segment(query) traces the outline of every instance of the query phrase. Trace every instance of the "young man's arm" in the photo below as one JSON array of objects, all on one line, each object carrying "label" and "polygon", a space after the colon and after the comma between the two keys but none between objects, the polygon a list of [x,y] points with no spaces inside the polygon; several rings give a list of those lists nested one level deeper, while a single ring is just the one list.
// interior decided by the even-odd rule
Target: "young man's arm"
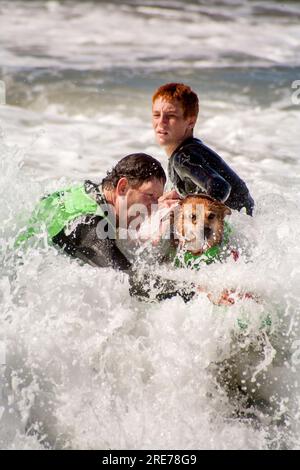
[{"label": "young man's arm", "polygon": [[210,196],[222,202],[226,201],[231,191],[231,185],[221,176],[208,165],[202,166],[197,162],[193,161],[190,155],[188,155],[183,152],[180,152],[175,155],[173,160],[174,168],[177,174],[181,179],[188,178],[198,187],[205,191]]},{"label": "young man's arm", "polygon": [[190,180],[195,185],[205,190],[208,195],[223,202],[226,201],[226,205],[235,210],[241,210],[244,206],[248,215],[252,215],[254,205],[254,201],[245,183],[225,161],[215,152],[204,144],[199,140],[195,139],[196,141],[189,145],[184,146],[173,156],[173,163],[175,171],[181,179],[186,178]]}]

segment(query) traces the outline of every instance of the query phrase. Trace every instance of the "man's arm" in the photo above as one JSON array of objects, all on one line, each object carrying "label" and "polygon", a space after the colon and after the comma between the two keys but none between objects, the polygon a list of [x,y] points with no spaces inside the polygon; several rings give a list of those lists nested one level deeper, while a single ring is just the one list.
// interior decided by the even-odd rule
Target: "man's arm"
[{"label": "man's arm", "polygon": [[158,276],[147,273],[141,271],[138,266],[134,267],[131,264],[116,246],[114,240],[106,239],[99,239],[97,235],[97,224],[101,218],[92,216],[85,219],[86,223],[81,223],[68,235],[63,231],[53,238],[53,242],[63,248],[66,253],[96,267],[111,267],[115,269],[120,270],[128,274],[130,287],[130,294],[141,300],[153,301],[166,299],[179,295],[186,301],[190,300],[195,294],[195,290],[193,285],[188,286],[171,281]]},{"label": "man's arm", "polygon": [[103,239],[98,237],[97,230],[97,224],[103,219],[99,216],[86,216],[81,223],[74,224],[74,230],[72,230],[67,235],[64,229],[52,239],[53,242],[63,248],[65,252],[72,256],[80,259],[93,266],[104,267],[110,267],[124,271],[128,270],[131,266],[130,262],[127,259],[116,246],[114,240],[107,238]]},{"label": "man's arm", "polygon": [[180,296],[186,302],[192,299],[196,293],[196,286],[191,283],[188,284],[166,279],[160,276],[154,275],[148,273],[142,272],[137,269],[132,269],[129,276],[130,292],[131,295],[136,297],[142,301],[158,301],[168,299],[176,296]]}]

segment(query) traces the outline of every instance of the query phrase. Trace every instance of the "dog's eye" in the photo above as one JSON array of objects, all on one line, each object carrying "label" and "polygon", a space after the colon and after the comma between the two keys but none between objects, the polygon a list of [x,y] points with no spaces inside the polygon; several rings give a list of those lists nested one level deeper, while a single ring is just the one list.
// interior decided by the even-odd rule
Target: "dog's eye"
[{"label": "dog's eye", "polygon": [[216,216],[216,214],[212,213],[211,212],[208,216],[208,220],[213,220]]},{"label": "dog's eye", "polygon": [[191,217],[191,219],[193,223],[196,222],[197,216],[196,218],[196,214],[192,214]]}]

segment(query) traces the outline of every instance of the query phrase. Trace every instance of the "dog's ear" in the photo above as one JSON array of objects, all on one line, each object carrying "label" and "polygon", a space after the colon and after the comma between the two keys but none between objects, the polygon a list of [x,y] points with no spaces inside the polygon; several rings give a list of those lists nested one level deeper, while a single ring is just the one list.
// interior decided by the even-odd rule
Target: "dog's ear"
[{"label": "dog's ear", "polygon": [[223,203],[219,201],[215,200],[212,204],[212,206],[217,212],[221,213],[224,218],[226,215],[230,215],[232,212],[230,208]]},{"label": "dog's ear", "polygon": [[223,204],[224,208],[224,216],[229,215],[231,215],[232,211],[231,210],[228,206],[224,205]]}]

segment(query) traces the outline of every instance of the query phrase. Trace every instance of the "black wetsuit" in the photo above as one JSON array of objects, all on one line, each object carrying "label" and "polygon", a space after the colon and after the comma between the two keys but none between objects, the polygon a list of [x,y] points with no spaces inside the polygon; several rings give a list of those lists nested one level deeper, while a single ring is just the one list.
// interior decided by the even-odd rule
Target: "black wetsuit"
[{"label": "black wetsuit", "polygon": [[204,144],[198,139],[190,137],[178,146],[169,159],[168,170],[169,177],[178,193],[182,196],[190,194],[196,194],[205,193],[216,199],[226,203],[231,209],[241,210],[244,206],[248,215],[252,215],[254,202],[245,183],[224,161],[219,155]]},{"label": "black wetsuit", "polygon": [[[66,234],[66,228],[59,232],[56,236],[52,238],[53,242],[63,248],[71,256],[79,258],[88,263],[95,266],[106,267],[112,267],[116,269],[126,270],[130,268],[130,263],[117,247],[115,241],[115,234],[110,232],[109,239],[106,235],[99,237],[99,223],[104,221],[104,217],[97,215],[87,215],[79,218],[81,220],[75,219],[73,222],[74,229],[71,228],[70,233]],[[86,193],[93,197],[102,208],[106,206],[107,202],[102,194],[99,190],[99,186],[89,181],[85,181],[85,189]],[[103,230],[107,229],[107,233],[111,227],[108,221],[103,226]],[[105,220],[109,219],[109,210],[108,214]]]},{"label": "black wetsuit", "polygon": [[[99,236],[99,222],[108,222],[106,223],[101,223],[101,231],[108,232],[113,224],[109,225],[109,208],[105,218],[98,215],[89,215],[81,217],[73,222],[70,233],[66,232],[66,228],[62,230],[56,236],[52,238],[53,243],[57,244],[68,254],[94,266],[101,267],[109,267],[126,272],[129,276],[130,290],[130,294],[142,299],[160,300],[179,295],[186,301],[191,299],[194,295],[195,291],[193,285],[186,286],[184,283],[177,283],[149,274],[149,269],[147,274],[140,272],[138,265],[134,266],[130,262],[124,255],[117,246],[115,233],[110,232],[110,238],[103,236]],[[98,186],[90,181],[85,181],[85,191],[96,200],[97,203],[103,208],[107,203]]]}]

